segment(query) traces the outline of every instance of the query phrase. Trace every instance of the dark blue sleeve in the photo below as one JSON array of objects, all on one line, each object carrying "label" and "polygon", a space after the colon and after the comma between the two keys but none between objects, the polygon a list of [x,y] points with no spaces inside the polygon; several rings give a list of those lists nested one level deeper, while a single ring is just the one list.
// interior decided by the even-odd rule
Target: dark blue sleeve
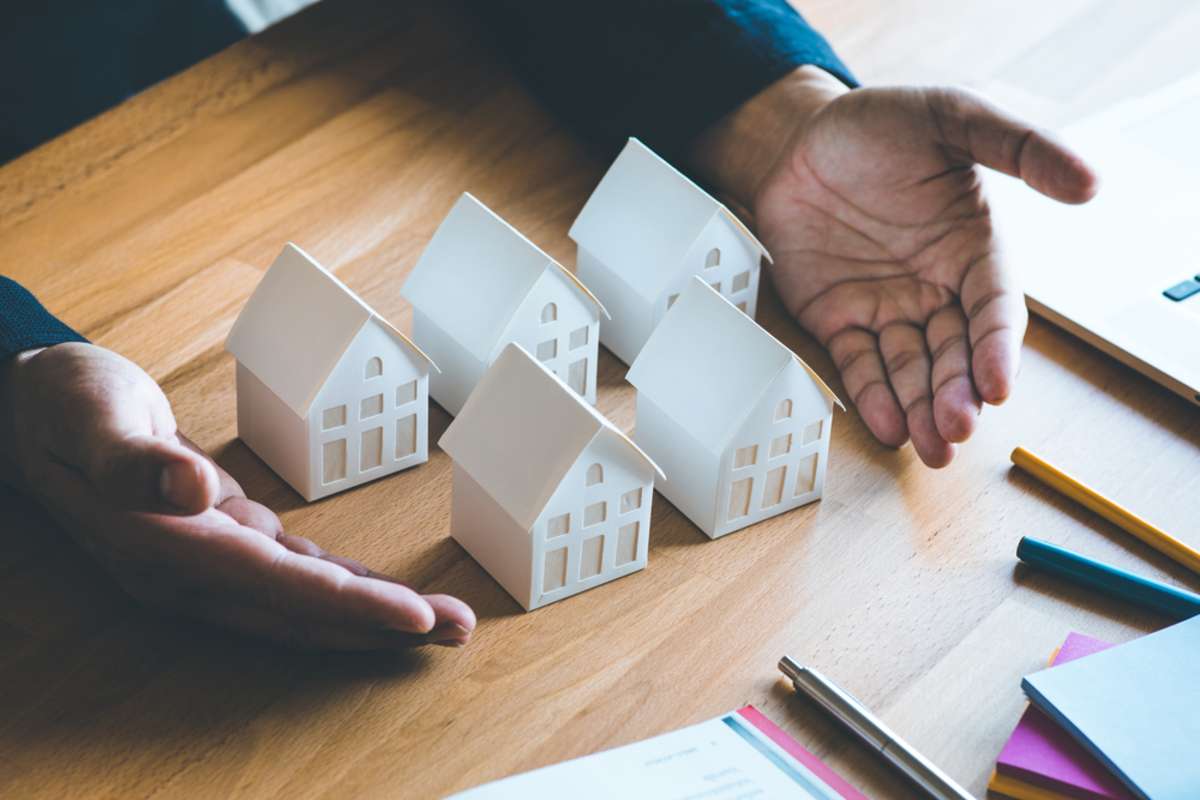
[{"label": "dark blue sleeve", "polygon": [[0,361],[22,351],[67,342],[83,342],[88,341],[47,311],[35,297],[18,283],[4,276],[0,276]]},{"label": "dark blue sleeve", "polygon": [[636,136],[664,156],[679,157],[693,136],[793,69],[806,64],[823,68],[853,88],[857,82],[826,41],[784,0],[612,0],[578,3],[567,0],[469,0],[534,93],[588,141],[605,151],[615,151],[628,136]]}]

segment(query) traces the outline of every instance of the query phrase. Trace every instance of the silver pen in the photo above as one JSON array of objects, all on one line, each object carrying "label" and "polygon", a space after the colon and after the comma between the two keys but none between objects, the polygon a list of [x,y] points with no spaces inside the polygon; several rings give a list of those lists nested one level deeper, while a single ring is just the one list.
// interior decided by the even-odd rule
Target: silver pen
[{"label": "silver pen", "polygon": [[927,795],[936,800],[976,800],[973,796],[895,734],[854,697],[834,684],[814,669],[800,665],[785,655],[779,662],[779,669],[793,682],[794,686],[832,715],[895,768],[900,771]]}]

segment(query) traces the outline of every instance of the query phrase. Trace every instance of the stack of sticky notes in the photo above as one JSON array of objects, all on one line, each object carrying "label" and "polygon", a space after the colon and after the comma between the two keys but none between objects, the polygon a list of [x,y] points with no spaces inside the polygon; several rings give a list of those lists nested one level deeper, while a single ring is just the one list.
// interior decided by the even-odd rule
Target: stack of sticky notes
[{"label": "stack of sticky notes", "polygon": [[1000,754],[989,788],[995,793],[1022,800],[1151,798],[1155,800],[1200,799],[1200,617],[1196,617],[1118,647],[1078,634],[1071,634],[1056,654],[1050,668],[1026,677],[1022,685],[1032,702]]}]

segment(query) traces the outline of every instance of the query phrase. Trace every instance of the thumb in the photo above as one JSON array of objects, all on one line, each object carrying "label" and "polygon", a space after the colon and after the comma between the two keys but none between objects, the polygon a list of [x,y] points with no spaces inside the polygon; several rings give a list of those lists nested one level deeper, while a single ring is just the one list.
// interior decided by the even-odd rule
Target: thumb
[{"label": "thumb", "polygon": [[216,470],[208,459],[179,444],[177,440],[148,435],[121,435],[116,431],[99,429],[88,438],[84,471],[97,492],[112,505],[132,510],[192,514],[200,513],[215,503],[219,493],[219,480]]},{"label": "thumb", "polygon": [[951,155],[965,155],[965,163],[974,162],[1020,179],[1036,191],[1062,202],[1076,204],[1090,200],[1098,190],[1099,180],[1093,169],[1077,154],[1046,131],[1038,130],[978,95],[961,88],[928,90],[927,101],[943,144],[950,149]]}]

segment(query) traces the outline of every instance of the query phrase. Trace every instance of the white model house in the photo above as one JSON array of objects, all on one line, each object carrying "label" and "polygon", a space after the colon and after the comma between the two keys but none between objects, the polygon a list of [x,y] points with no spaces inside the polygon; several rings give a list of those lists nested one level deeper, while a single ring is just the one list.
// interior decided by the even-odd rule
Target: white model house
[{"label": "white model house", "polygon": [[572,274],[470,194],[465,192],[452,208],[425,249],[402,291],[413,307],[413,338],[444,370],[431,378],[430,396],[452,414],[458,414],[487,367],[509,342],[519,343],[590,403],[595,403],[599,326],[600,317],[609,315],[598,299]]},{"label": "white model house", "polygon": [[842,405],[830,389],[801,359],[697,277],[685,290],[652,335],[626,376],[638,390],[635,440],[667,473],[658,490],[712,539],[821,497],[827,466],[833,405]]},{"label": "white model house", "polygon": [[294,244],[287,245],[257,286],[232,328],[225,346],[237,359],[237,399],[238,433],[244,443],[309,502],[427,460],[428,377],[435,364],[405,336],[390,325],[339,280]]},{"label": "white model house", "polygon": [[630,365],[649,336],[694,275],[698,275],[752,319],[755,315],[761,257],[771,258],[763,246],[731,211],[636,139],[630,139],[595,189],[568,232],[577,245],[577,273],[611,312],[612,322],[601,331],[601,343]]},{"label": "white model house", "polygon": [[517,344],[510,344],[500,353],[438,443],[454,461],[451,535],[528,611],[645,568],[647,559],[651,504],[657,467],[632,441]]}]

